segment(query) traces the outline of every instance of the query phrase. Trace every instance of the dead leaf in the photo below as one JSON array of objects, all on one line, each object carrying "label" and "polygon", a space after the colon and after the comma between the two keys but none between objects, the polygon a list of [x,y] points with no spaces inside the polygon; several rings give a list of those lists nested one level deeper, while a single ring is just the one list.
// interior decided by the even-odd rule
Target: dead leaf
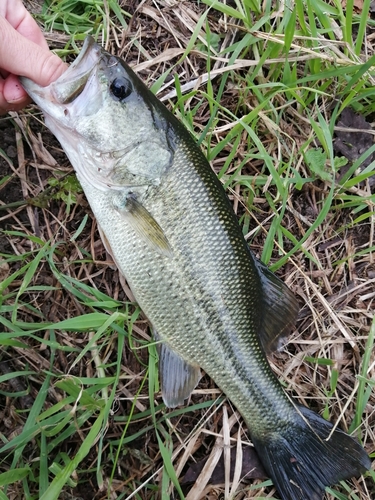
[{"label": "dead leaf", "polygon": [[[355,12],[360,13],[362,12],[364,3],[364,0],[354,0],[353,3],[353,5]],[[341,4],[342,4],[343,9],[346,9],[347,5],[347,0],[342,0]]]},{"label": "dead leaf", "polygon": [[[371,124],[367,122],[363,116],[356,113],[350,108],[345,108],[341,114],[340,118],[337,124],[338,127],[346,129],[353,129],[362,130],[358,132],[350,130],[335,130],[335,134],[336,138],[334,142],[334,148],[335,152],[342,155],[352,162],[355,161],[373,145],[374,141],[374,135],[365,132],[372,129]],[[375,153],[372,153],[360,166],[361,171],[368,166],[375,158]],[[349,165],[342,169],[340,173],[343,174],[351,167]],[[375,185],[375,177],[373,176],[370,180],[370,185]]]}]

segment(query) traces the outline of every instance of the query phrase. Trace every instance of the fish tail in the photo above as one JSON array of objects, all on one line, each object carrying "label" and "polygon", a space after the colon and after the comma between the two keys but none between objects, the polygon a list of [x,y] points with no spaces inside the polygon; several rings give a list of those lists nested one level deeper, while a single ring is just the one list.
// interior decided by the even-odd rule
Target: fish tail
[{"label": "fish tail", "polygon": [[338,482],[361,474],[370,468],[371,462],[363,447],[353,438],[339,429],[332,432],[333,425],[312,411],[299,405],[297,417],[293,423],[288,425],[281,431],[277,431],[270,437],[251,436],[255,447],[266,470],[272,479],[283,500],[321,500],[326,487]]}]

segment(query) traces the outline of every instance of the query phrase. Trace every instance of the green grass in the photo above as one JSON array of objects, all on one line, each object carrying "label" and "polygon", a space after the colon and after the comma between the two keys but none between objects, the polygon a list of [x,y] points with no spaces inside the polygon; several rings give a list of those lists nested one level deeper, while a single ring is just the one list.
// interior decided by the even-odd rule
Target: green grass
[{"label": "green grass", "polygon": [[[370,0],[365,0],[361,14],[351,10],[351,0],[344,11],[340,2],[313,0],[280,3],[239,0],[230,3],[208,0],[196,4],[197,18],[185,11],[185,24],[170,10],[165,11],[171,36],[186,41],[176,57],[157,66],[151,65],[159,50],[146,35],[151,21],[141,10],[134,15],[140,26],[130,23],[132,13],[111,0],[47,0],[37,18],[46,31],[65,36],[53,46],[59,55],[71,59],[88,33],[100,38],[112,49],[125,32],[125,56],[131,64],[150,63],[140,75],[159,96],[174,92],[166,103],[197,138],[234,203],[241,226],[253,251],[288,283],[305,306],[290,348],[275,364],[278,376],[302,399],[314,403],[323,414],[361,438],[374,457],[374,437],[371,410],[374,405],[374,342],[373,297],[374,283],[368,270],[374,269],[374,237],[375,194],[366,184],[375,171],[373,162],[360,172],[359,166],[375,147],[353,163],[344,175],[337,174],[348,161],[334,151],[334,131],[343,110],[349,105],[371,122],[375,109],[374,56],[364,54],[363,45],[374,22],[369,16]],[[195,461],[211,454],[212,433],[222,432],[216,413],[223,403],[207,378],[204,382],[205,394],[196,393],[188,406],[167,412],[160,399],[156,349],[138,307],[123,295],[111,268],[93,252],[94,223],[77,184],[63,171],[54,170],[44,177],[47,194],[31,196],[26,213],[38,209],[42,221],[59,222],[57,231],[48,231],[45,224],[36,235],[30,222],[19,221],[19,206],[9,205],[2,235],[13,247],[0,255],[5,270],[0,287],[0,359],[10,361],[14,371],[0,374],[0,400],[8,405],[4,415],[17,425],[17,433],[0,433],[0,499],[17,498],[52,500],[68,495],[72,498],[93,485],[104,498],[170,499],[184,497],[177,471],[185,449],[191,445]],[[329,489],[328,499],[370,499],[375,489],[375,475],[368,472],[365,484],[346,482]],[[245,487],[250,499],[270,493],[279,498],[268,480]],[[354,280],[358,290],[348,303],[339,296]],[[183,87],[206,72],[209,77],[206,84]],[[37,127],[30,111],[20,124]],[[33,406],[20,407],[19,400],[31,394]],[[13,174],[6,174],[0,181],[6,186]],[[341,301],[336,305],[327,300],[337,295]],[[197,451],[193,445],[201,440],[203,444]],[[8,164],[13,161],[1,150]],[[153,3],[155,18],[160,15]]]}]

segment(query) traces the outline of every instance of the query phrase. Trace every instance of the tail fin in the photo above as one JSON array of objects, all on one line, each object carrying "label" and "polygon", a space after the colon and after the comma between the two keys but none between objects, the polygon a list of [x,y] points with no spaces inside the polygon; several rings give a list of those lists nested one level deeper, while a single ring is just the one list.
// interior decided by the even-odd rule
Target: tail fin
[{"label": "tail fin", "polygon": [[305,407],[299,406],[300,417],[295,425],[291,425],[279,431],[269,439],[264,440],[251,436],[263,464],[273,481],[283,500],[321,500],[326,487],[345,479],[359,475],[371,467],[371,461],[362,446],[354,439],[339,429],[335,430],[329,440],[327,440],[333,426],[314,412]]}]

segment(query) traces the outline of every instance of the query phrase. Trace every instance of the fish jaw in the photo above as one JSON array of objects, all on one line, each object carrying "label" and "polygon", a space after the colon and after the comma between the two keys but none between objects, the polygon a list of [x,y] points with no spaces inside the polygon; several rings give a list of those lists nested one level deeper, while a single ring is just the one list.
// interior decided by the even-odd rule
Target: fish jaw
[{"label": "fish jaw", "polygon": [[[92,37],[87,37],[79,55],[69,67],[57,80],[46,87],[42,87],[25,76],[20,78],[21,83],[26,91],[43,112],[46,125],[54,135],[58,138],[76,171],[80,180],[91,178],[93,172],[98,171],[98,167],[94,167],[94,163],[100,161],[101,156],[99,151],[83,145],[77,132],[75,116],[92,115],[102,106],[103,102],[97,78],[97,68],[101,58],[101,49],[94,41]],[[94,176],[97,180],[96,185],[102,191],[106,191],[108,187],[105,182],[101,182],[100,176]],[[85,88],[88,89],[88,96],[84,99],[75,99]],[[91,169],[87,167],[91,163]]]},{"label": "fish jaw", "polygon": [[[48,127],[52,124],[50,120],[54,120],[58,123],[62,123],[66,126],[68,126],[67,108],[64,107],[64,104],[71,102],[76,94],[85,87],[92,73],[96,68],[101,57],[101,50],[92,37],[87,37],[79,55],[69,67],[56,81],[45,87],[40,86],[27,77],[21,77],[20,80],[23,87],[30,96],[41,108],[46,118],[49,122]],[[81,113],[81,109],[76,111]]]},{"label": "fish jaw", "polygon": [[[129,192],[141,187],[140,191],[144,192],[144,186],[159,184],[162,176],[172,163],[173,157],[173,133],[162,117],[164,107],[157,106],[157,110],[147,99],[150,92],[127,65],[118,58],[111,56],[95,43],[89,36],[85,42],[81,53],[64,74],[57,80],[46,87],[41,87],[27,78],[21,78],[21,82],[27,92],[43,111],[46,125],[59,140],[76,171],[80,182],[84,179],[103,192],[110,190]],[[118,100],[111,90],[113,83],[117,79],[127,82],[131,91],[126,99]],[[131,125],[137,115],[136,128]]]}]

